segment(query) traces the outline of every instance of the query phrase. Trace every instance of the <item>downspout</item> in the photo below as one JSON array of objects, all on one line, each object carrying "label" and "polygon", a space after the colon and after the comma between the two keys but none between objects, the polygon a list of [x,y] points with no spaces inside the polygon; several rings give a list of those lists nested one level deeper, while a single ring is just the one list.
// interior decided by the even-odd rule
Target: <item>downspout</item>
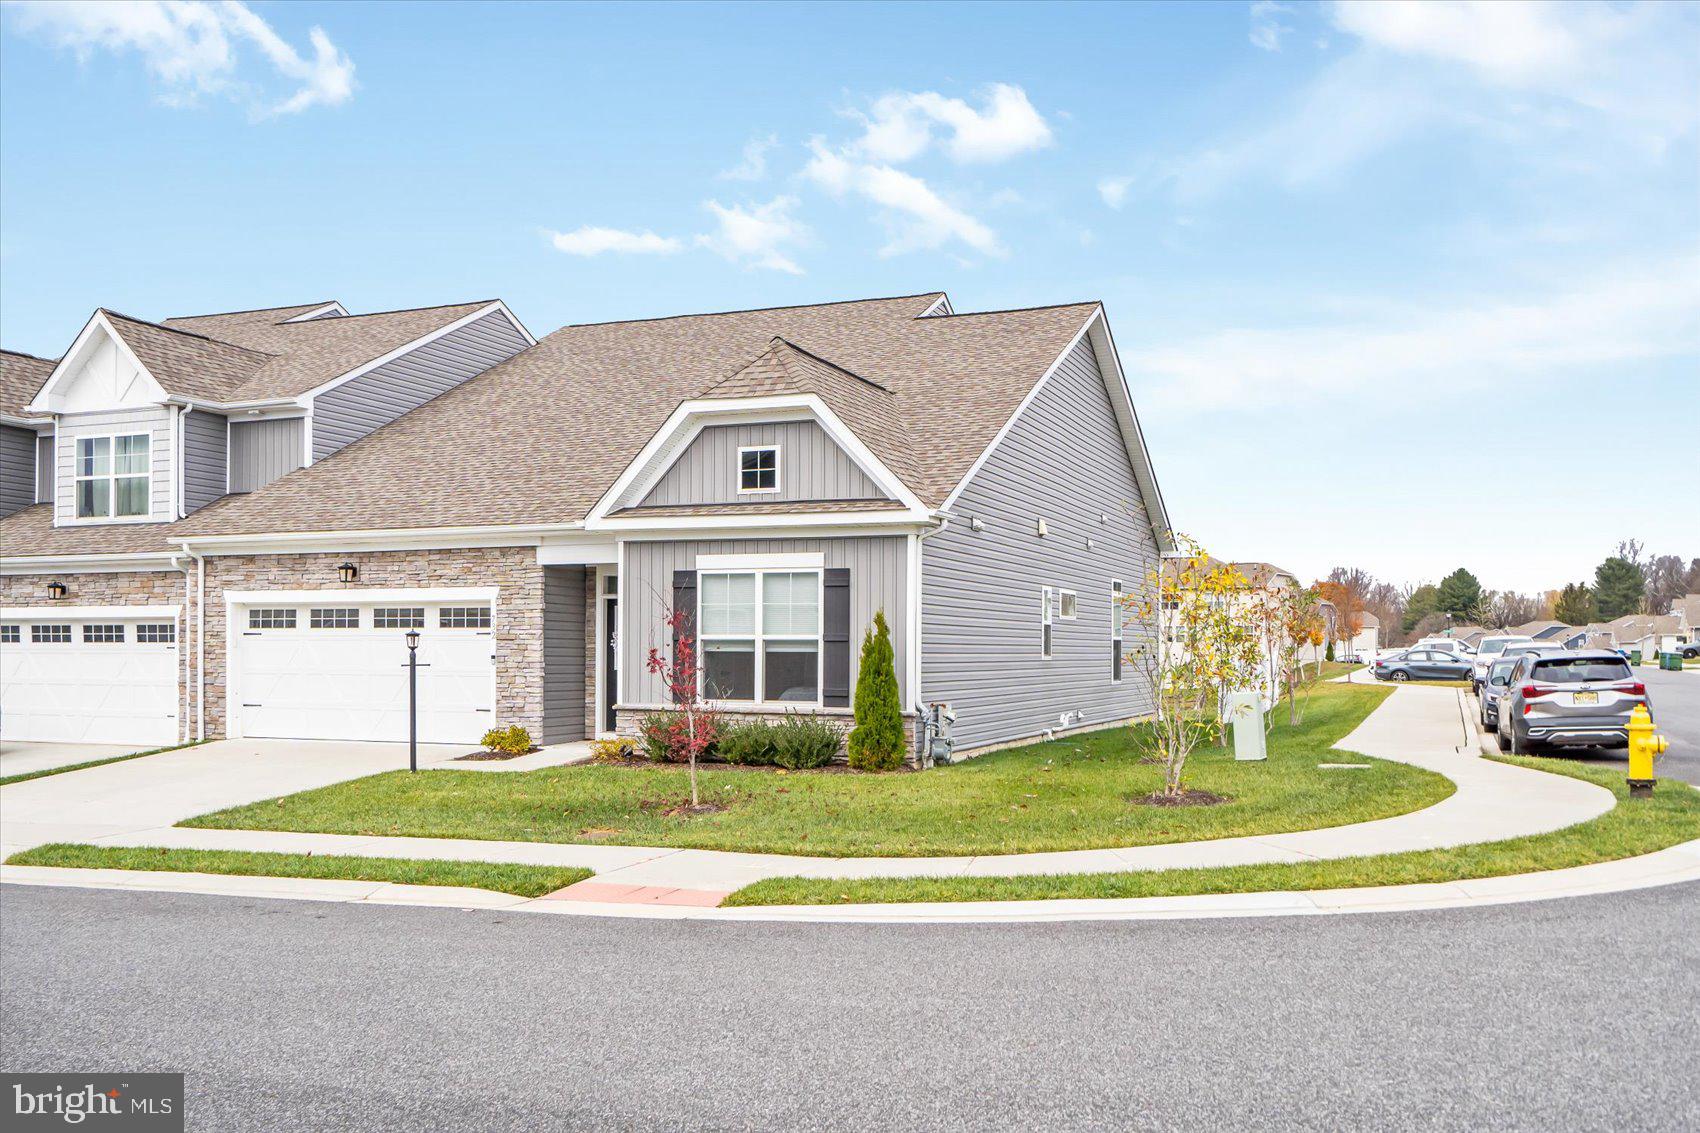
[{"label": "downspout", "polygon": [[917,714],[916,740],[917,744],[916,761],[918,766],[924,768],[931,764],[930,751],[932,732],[939,725],[921,696],[923,651],[922,644],[922,600],[924,541],[943,530],[950,524],[950,518],[944,511],[936,511],[933,517],[937,522],[935,527],[917,533],[915,544],[915,562],[910,581],[913,592],[910,597],[913,614],[911,647],[914,651],[915,663],[912,668],[915,687],[911,690]]}]

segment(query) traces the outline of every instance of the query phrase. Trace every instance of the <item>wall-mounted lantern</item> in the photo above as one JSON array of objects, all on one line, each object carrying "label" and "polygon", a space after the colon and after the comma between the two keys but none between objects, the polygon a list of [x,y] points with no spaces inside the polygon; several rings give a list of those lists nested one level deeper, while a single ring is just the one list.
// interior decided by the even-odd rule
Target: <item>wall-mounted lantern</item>
[{"label": "wall-mounted lantern", "polygon": [[68,589],[64,583],[57,580],[49,583],[47,590],[50,600],[62,600],[68,595]]},{"label": "wall-mounted lantern", "polygon": [[344,562],[337,568],[339,580],[343,583],[352,583],[358,578],[359,572],[357,566],[351,562]]}]

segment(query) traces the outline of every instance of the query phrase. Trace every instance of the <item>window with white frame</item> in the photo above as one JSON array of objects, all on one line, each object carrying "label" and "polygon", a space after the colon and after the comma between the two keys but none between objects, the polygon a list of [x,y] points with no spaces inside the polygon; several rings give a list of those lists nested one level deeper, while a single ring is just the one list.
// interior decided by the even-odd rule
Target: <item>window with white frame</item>
[{"label": "window with white frame", "polygon": [[149,514],[150,477],[150,437],[146,434],[76,438],[75,487],[76,514],[78,518],[142,517]]},{"label": "window with white frame", "polygon": [[758,446],[754,447],[741,447],[738,451],[739,473],[739,493],[777,492],[779,488],[779,460],[780,450],[778,446]]},{"label": "window with white frame", "polygon": [[1048,659],[1052,657],[1053,647],[1054,591],[1052,587],[1041,587],[1041,620],[1042,626],[1041,659]]},{"label": "window with white frame", "polygon": [[1058,592],[1059,598],[1059,617],[1064,620],[1075,620],[1078,615],[1078,602],[1076,593],[1068,590],[1062,590]]},{"label": "window with white frame", "polygon": [[704,571],[699,574],[699,633],[703,654],[701,665],[703,694],[712,700],[775,703],[819,704],[821,697],[821,570]]},{"label": "window with white frame", "polygon": [[1110,586],[1110,619],[1112,654],[1111,676],[1113,682],[1119,682],[1122,678],[1124,647],[1124,635],[1125,615],[1123,583],[1119,580],[1112,580]]}]

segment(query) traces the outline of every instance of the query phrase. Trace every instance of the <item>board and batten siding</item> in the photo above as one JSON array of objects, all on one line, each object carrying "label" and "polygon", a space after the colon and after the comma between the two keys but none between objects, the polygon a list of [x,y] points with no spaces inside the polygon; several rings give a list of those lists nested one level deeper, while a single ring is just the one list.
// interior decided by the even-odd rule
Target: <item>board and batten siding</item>
[{"label": "board and batten siding", "polygon": [[745,555],[822,553],[824,567],[850,570],[850,601],[851,692],[853,696],[862,638],[877,611],[883,609],[892,634],[902,703],[909,708],[904,669],[907,586],[907,539],[902,536],[846,536],[842,537],[624,542],[624,572],[620,580],[621,662],[620,702],[623,706],[662,705],[670,700],[660,677],[647,671],[646,661],[651,647],[670,655],[671,637],[663,621],[671,609],[674,570],[696,570],[697,555]]},{"label": "board and batten siding", "polygon": [[231,422],[229,436],[229,489],[230,493],[251,492],[302,466],[304,459],[304,419],[297,417]]},{"label": "board and batten siding", "polygon": [[538,742],[543,745],[586,739],[586,620],[585,567],[547,567],[543,569],[543,691],[542,734]]},{"label": "board and batten siding", "polygon": [[50,432],[36,434],[35,503],[52,503],[54,498],[54,435]]},{"label": "board and batten siding", "polygon": [[[814,420],[704,427],[644,499],[642,505],[736,504],[753,502],[879,499],[889,498]],[[738,493],[738,451],[740,447],[778,445],[780,450],[778,492]]]},{"label": "board and batten siding", "polygon": [[35,502],[36,444],[34,431],[12,426],[0,426],[0,515],[8,515],[29,506]]},{"label": "board and batten siding", "polygon": [[312,429],[313,460],[323,459],[453,387],[526,349],[529,343],[504,313],[494,311],[314,398]]},{"label": "board and batten siding", "polygon": [[[949,702],[958,716],[952,730],[959,748],[967,749],[1036,736],[1048,729],[1101,724],[1151,712],[1152,692],[1134,664],[1124,665],[1122,682],[1112,681],[1111,582],[1120,579],[1127,594],[1146,593],[1159,554],[1146,507],[1091,347],[1084,339],[1065,359],[952,504],[948,526],[922,542],[922,683],[925,702]],[[1052,657],[1042,660],[1041,587],[1074,591],[1079,615],[1073,620],[1054,619]],[[1151,636],[1152,627],[1128,618],[1123,631],[1127,650]],[[1062,724],[1061,713],[1084,713],[1078,724]],[[971,530],[971,518],[983,522],[982,531]],[[1046,522],[1048,534],[1037,535],[1039,520]]]},{"label": "board and batten siding", "polygon": [[186,515],[219,499],[226,493],[227,439],[228,420],[221,415],[198,410],[192,410],[185,415],[183,426],[183,473],[184,477],[183,506]]},{"label": "board and batten siding", "polygon": [[61,416],[57,419],[55,518],[58,524],[85,524],[113,521],[89,518],[77,520],[74,488],[76,440],[80,437],[146,433],[150,434],[151,480],[150,519],[163,522],[174,519],[173,476],[175,466],[172,409],[166,406],[141,407]]}]

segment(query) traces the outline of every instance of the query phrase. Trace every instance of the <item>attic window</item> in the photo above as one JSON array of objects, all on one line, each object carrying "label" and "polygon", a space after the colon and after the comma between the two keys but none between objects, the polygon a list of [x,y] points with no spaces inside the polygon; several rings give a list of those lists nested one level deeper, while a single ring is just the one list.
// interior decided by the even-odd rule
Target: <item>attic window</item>
[{"label": "attic window", "polygon": [[779,446],[759,446],[755,447],[742,447],[738,449],[739,493],[777,492],[779,488]]},{"label": "attic window", "polygon": [[77,438],[75,471],[76,513],[78,518],[138,517],[149,515],[150,474],[148,434],[83,437]]}]

